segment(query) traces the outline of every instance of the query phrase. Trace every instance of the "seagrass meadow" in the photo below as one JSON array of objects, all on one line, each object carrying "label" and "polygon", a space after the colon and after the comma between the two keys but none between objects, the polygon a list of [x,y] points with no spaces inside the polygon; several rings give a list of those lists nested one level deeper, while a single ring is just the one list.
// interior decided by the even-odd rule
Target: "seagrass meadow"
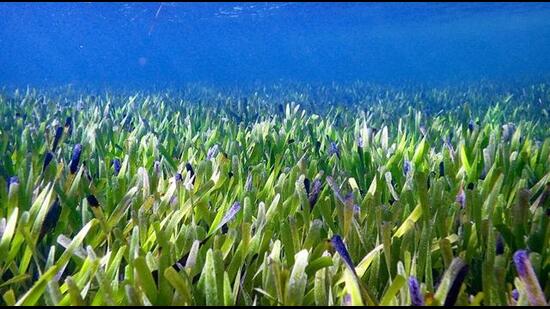
[{"label": "seagrass meadow", "polygon": [[489,83],[452,87],[390,87],[357,82],[343,85],[274,84],[243,89],[190,85],[182,89],[155,93],[89,92],[69,88],[3,90],[0,98],[0,305],[548,305],[550,288],[550,84],[540,83],[512,86]]}]

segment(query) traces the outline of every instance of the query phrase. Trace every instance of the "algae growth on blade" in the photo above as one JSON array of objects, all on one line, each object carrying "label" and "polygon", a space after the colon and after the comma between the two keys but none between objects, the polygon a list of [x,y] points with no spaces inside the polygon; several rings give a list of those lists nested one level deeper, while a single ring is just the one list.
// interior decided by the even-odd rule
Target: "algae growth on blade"
[{"label": "algae growth on blade", "polygon": [[513,87],[485,84],[475,86],[422,89],[386,87],[363,83],[337,84],[318,86],[303,84],[270,84],[247,90],[188,85],[183,91],[94,94],[69,88],[4,91],[0,96],[0,292],[2,305],[482,305],[547,305],[550,293],[550,88],[544,83]]}]

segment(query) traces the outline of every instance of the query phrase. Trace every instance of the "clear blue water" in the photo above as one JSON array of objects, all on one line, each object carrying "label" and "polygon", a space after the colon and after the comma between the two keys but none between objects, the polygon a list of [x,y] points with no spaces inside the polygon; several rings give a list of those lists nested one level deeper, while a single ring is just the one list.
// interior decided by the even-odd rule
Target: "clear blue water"
[{"label": "clear blue water", "polygon": [[550,4],[544,3],[245,3],[0,3],[0,85],[10,87],[64,85],[68,84],[90,87],[174,87],[189,82],[240,85],[256,82],[291,81],[320,83],[362,80],[383,83],[451,83],[482,80],[538,80],[547,78],[550,71]]}]

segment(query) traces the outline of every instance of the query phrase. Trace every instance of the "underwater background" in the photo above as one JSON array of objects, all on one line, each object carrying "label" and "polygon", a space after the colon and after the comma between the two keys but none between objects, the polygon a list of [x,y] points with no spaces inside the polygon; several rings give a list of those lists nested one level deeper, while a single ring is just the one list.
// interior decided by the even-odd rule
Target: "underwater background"
[{"label": "underwater background", "polygon": [[550,69],[550,3],[229,3],[0,3],[0,86],[56,86],[70,84],[83,87],[144,89],[176,87],[189,82],[205,82],[218,85],[239,85],[285,81],[323,83],[361,80],[387,84],[414,83],[450,84],[485,79],[500,81],[537,80],[548,77]]},{"label": "underwater background", "polygon": [[550,297],[550,51],[550,4],[540,3],[81,3],[0,3],[0,305],[244,305],[462,305],[548,305]]}]

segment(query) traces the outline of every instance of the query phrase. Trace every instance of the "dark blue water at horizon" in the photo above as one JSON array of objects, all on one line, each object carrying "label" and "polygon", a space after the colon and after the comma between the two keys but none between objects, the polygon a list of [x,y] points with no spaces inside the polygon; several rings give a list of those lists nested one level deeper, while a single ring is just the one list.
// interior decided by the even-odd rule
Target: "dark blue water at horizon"
[{"label": "dark blue water at horizon", "polygon": [[268,3],[0,3],[0,87],[76,85],[90,87],[128,87],[132,88],[175,87],[192,81],[224,85],[267,83],[284,80],[315,83],[344,82],[358,80],[381,83],[453,83],[482,80],[546,80],[550,74],[550,3]]}]

